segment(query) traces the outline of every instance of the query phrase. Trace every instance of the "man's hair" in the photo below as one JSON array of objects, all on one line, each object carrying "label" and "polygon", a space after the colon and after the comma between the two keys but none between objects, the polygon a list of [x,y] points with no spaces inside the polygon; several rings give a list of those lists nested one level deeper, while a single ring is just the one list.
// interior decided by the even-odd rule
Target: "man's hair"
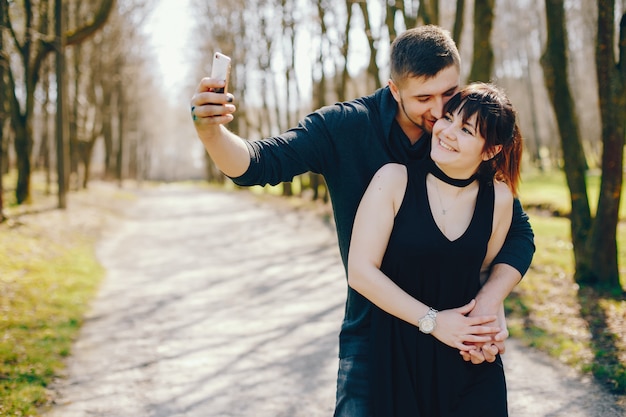
[{"label": "man's hair", "polygon": [[391,62],[390,67],[391,78],[396,84],[400,84],[406,79],[412,77],[424,77],[428,79],[437,75],[440,71],[453,65],[460,69],[460,56],[455,43],[448,31],[438,26],[432,25],[425,25],[407,30],[395,39],[391,46]]}]

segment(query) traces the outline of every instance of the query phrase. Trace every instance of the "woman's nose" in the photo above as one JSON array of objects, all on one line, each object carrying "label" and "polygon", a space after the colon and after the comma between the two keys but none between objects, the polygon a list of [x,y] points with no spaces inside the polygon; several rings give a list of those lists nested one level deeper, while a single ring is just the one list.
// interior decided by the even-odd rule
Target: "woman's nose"
[{"label": "woman's nose", "polygon": [[455,123],[450,123],[442,130],[442,134],[447,138],[449,139],[456,140],[456,128]]}]

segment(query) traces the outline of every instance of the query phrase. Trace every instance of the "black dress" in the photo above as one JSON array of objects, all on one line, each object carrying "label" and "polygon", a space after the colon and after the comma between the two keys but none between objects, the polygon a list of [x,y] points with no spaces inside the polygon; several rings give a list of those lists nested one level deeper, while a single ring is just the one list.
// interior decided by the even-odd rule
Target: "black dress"
[{"label": "black dress", "polygon": [[[418,328],[373,307],[370,345],[372,407],[375,417],[507,417],[506,387],[501,358],[492,363],[476,365],[464,361],[456,348],[449,347],[432,336],[421,333]],[[480,270],[486,251],[492,228],[494,203],[494,190],[491,181],[481,180],[472,220],[463,235],[452,241],[445,237],[434,221],[428,200],[426,186],[427,164],[421,163],[408,166],[408,182],[403,202],[396,216],[388,246],[380,269],[397,284],[418,300],[440,311],[466,305],[480,290]]]}]

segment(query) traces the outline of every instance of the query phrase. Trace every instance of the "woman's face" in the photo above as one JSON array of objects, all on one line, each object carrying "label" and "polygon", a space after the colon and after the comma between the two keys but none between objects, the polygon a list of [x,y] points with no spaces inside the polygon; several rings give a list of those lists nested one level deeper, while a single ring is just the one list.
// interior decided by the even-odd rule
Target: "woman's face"
[{"label": "woman's face", "polygon": [[476,124],[477,118],[475,113],[464,122],[462,114],[457,111],[445,114],[434,124],[432,138],[431,158],[453,178],[467,178],[474,174],[483,161],[490,159],[490,155],[484,151],[485,141]]}]

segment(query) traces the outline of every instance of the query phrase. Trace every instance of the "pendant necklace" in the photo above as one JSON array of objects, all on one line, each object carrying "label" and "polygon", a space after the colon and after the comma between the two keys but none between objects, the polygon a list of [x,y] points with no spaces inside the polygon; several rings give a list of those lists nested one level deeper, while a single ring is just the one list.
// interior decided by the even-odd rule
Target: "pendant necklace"
[{"label": "pendant necklace", "polygon": [[438,185],[438,182],[435,178],[434,183],[435,181],[435,187],[437,195],[440,205],[442,215],[446,215],[449,210],[454,207],[454,204],[460,195],[465,189],[466,188],[461,188],[457,193],[453,200],[451,205],[447,208],[444,208]]},{"label": "pendant necklace", "polygon": [[429,158],[428,170],[434,177],[450,185],[460,188],[453,200],[451,206],[444,208],[442,199],[440,193],[437,179],[434,180],[437,195],[441,209],[441,213],[445,216],[450,209],[455,206],[454,204],[466,187],[475,181],[477,175],[475,174],[466,179],[456,179],[450,177],[445,173]]}]

